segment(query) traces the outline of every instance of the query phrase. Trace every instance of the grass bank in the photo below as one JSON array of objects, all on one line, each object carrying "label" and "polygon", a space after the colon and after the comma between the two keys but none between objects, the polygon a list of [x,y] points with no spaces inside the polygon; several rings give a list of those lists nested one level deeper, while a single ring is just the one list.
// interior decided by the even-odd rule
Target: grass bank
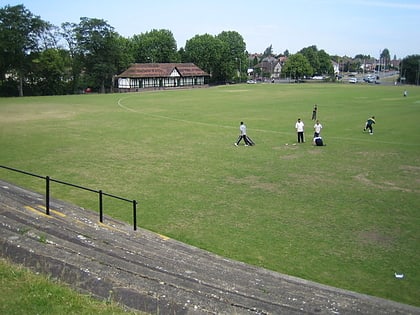
[{"label": "grass bank", "polygon": [[87,295],[79,294],[70,289],[66,285],[40,275],[36,275],[32,273],[27,269],[19,267],[10,263],[6,260],[0,258],[0,274],[2,293],[0,297],[0,313],[11,315],[34,314],[65,314],[86,315],[99,314],[104,315],[135,314],[139,315],[144,313],[134,312],[127,310],[113,302],[111,293],[108,301],[101,302]]}]

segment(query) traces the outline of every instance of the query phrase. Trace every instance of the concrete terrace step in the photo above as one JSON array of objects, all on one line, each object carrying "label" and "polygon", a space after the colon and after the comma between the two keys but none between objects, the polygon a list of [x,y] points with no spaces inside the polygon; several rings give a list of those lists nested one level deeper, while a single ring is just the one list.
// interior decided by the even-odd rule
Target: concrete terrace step
[{"label": "concrete terrace step", "polygon": [[58,200],[51,200],[50,215],[45,215],[43,196],[26,190],[0,180],[0,233],[1,255],[36,270],[53,276],[79,290],[87,292],[104,299],[112,299],[131,308],[155,314],[351,314],[420,314],[419,308],[318,284],[227,259],[163,236],[143,229],[133,230],[132,226],[104,216],[104,225],[98,222],[98,214]]}]

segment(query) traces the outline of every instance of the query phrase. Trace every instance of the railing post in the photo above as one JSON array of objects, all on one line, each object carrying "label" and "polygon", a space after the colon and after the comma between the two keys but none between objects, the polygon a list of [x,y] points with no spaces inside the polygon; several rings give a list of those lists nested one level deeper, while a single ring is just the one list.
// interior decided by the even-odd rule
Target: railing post
[{"label": "railing post", "polygon": [[137,204],[136,200],[133,200],[133,219],[134,231],[138,230],[137,229],[137,225],[136,220],[137,222],[136,217],[137,219],[136,210],[136,204]]},{"label": "railing post", "polygon": [[50,177],[48,176],[45,177],[46,181],[46,214],[49,215],[50,213],[49,209],[50,199]]},{"label": "railing post", "polygon": [[100,222],[103,223],[103,194],[102,190],[99,190],[99,206],[100,218]]}]

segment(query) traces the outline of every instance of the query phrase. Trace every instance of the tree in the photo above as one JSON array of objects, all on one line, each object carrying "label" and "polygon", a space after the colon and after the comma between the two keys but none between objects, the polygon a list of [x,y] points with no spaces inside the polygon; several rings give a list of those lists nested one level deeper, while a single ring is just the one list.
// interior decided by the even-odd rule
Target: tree
[{"label": "tree", "polygon": [[256,57],[255,55],[252,61],[252,68],[256,68],[255,67],[259,62],[257,55]]},{"label": "tree", "polygon": [[300,53],[304,56],[305,56],[312,68],[314,74],[318,74],[319,75],[323,74],[321,71],[320,63],[318,55],[318,51],[317,47],[314,45],[302,49],[298,52]]},{"label": "tree", "polygon": [[171,31],[162,29],[158,30],[154,29],[148,32],[138,35],[134,35],[131,40],[133,48],[133,53],[135,62],[144,63],[152,62],[163,63],[178,62],[180,61],[180,57],[177,51],[177,45],[175,40]]},{"label": "tree", "polygon": [[225,45],[224,55],[221,56],[221,68],[224,69],[225,74],[225,78],[221,78],[221,80],[230,81],[235,77],[239,77],[239,81],[241,81],[241,77],[243,72],[247,65],[246,46],[242,36],[238,32],[234,31],[225,31],[217,35],[217,39],[221,40]]},{"label": "tree", "polygon": [[19,96],[23,96],[23,86],[24,78],[27,74],[31,65],[29,55],[40,50],[39,44],[43,34],[51,28],[50,24],[44,21],[39,17],[34,15],[22,5],[12,6],[8,5],[0,9],[0,59],[1,63],[0,70],[1,80],[4,81],[6,73],[10,72],[15,73],[19,80]]},{"label": "tree", "polygon": [[228,48],[226,44],[218,38],[208,34],[197,35],[187,41],[185,47],[185,57],[187,62],[191,62],[195,64],[200,68],[210,74],[212,82],[220,82],[225,80],[225,72],[222,67],[221,69],[222,59],[225,55]]},{"label": "tree", "polygon": [[64,94],[66,90],[65,82],[69,81],[71,74],[68,70],[70,67],[70,57],[68,51],[60,49],[50,48],[36,54],[36,56],[31,63],[33,63],[32,72],[27,76],[33,81],[33,94],[38,95],[53,95]]},{"label": "tree", "polygon": [[100,19],[82,17],[79,24],[76,27],[75,31],[77,46],[77,53],[81,55],[86,74],[87,81],[95,88],[98,88],[101,93],[104,93],[106,87],[111,87],[112,83],[112,77],[116,74],[118,61],[121,57],[121,52],[118,45],[118,34],[114,32],[114,28],[105,21]]},{"label": "tree", "polygon": [[323,50],[318,50],[316,46],[312,45],[301,50],[300,53],[304,55],[309,62],[313,70],[313,74],[324,75],[333,75],[334,69],[332,63],[332,58]]},{"label": "tree", "polygon": [[262,59],[266,57],[268,57],[273,55],[273,52],[272,45],[271,45],[265,49],[263,55],[262,54]]},{"label": "tree", "polygon": [[383,64],[383,68],[386,69],[387,69],[387,65],[388,65],[391,59],[390,58],[390,53],[388,49],[386,48],[385,48],[380,55],[380,64]]},{"label": "tree", "polygon": [[318,50],[319,67],[318,72],[321,74],[333,75],[334,73],[334,69],[331,58],[324,50],[320,50],[319,52]]},{"label": "tree", "polygon": [[126,38],[119,35],[117,35],[115,39],[116,41],[116,45],[119,52],[119,58],[116,58],[116,73],[120,73],[128,68],[135,61],[134,57],[132,44],[131,40]]},{"label": "tree", "polygon": [[289,75],[290,77],[295,79],[298,80],[303,77],[306,76],[312,76],[313,74],[313,70],[309,62],[303,54],[299,53],[292,55],[287,59],[287,60],[282,68],[282,72],[285,76]]},{"label": "tree", "polygon": [[82,62],[83,54],[77,46],[77,40],[76,36],[77,24],[65,22],[61,26],[61,30],[60,34],[67,44],[67,48],[69,53],[70,60],[71,76],[69,83],[69,89],[71,93],[77,93],[78,89],[79,90],[84,88],[79,84],[81,72],[83,67]]},{"label": "tree", "polygon": [[180,57],[180,62],[184,63],[187,62],[187,58],[184,47],[181,47],[178,51],[179,59]]},{"label": "tree", "polygon": [[419,80],[420,76],[420,55],[410,55],[403,59],[401,63],[401,71],[400,75],[404,78],[405,78],[405,83],[418,85],[420,84]]},{"label": "tree", "polygon": [[354,59],[365,60],[370,60],[371,58],[371,56],[369,55],[357,54],[354,58]]}]

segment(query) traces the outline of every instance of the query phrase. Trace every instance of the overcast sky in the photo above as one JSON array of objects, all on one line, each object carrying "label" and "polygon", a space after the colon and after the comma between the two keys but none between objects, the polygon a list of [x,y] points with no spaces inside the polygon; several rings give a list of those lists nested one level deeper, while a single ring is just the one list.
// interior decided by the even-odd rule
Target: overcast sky
[{"label": "overcast sky", "polygon": [[126,0],[119,1],[114,0],[0,0],[0,6],[22,4],[32,13],[53,24],[59,26],[64,22],[79,23],[81,17],[105,19],[121,36],[128,37],[155,29],[165,29],[171,31],[177,43],[178,49],[185,46],[186,41],[197,35],[209,34],[216,35],[223,31],[235,31],[242,35],[249,53],[261,53],[272,44],[273,53],[282,53],[287,49],[292,54],[305,47],[314,45],[332,55],[348,56],[353,57],[358,54],[370,55],[378,58],[383,49],[389,49],[391,57],[403,58],[409,55],[420,54],[420,0],[267,0],[259,1],[237,0]]}]

